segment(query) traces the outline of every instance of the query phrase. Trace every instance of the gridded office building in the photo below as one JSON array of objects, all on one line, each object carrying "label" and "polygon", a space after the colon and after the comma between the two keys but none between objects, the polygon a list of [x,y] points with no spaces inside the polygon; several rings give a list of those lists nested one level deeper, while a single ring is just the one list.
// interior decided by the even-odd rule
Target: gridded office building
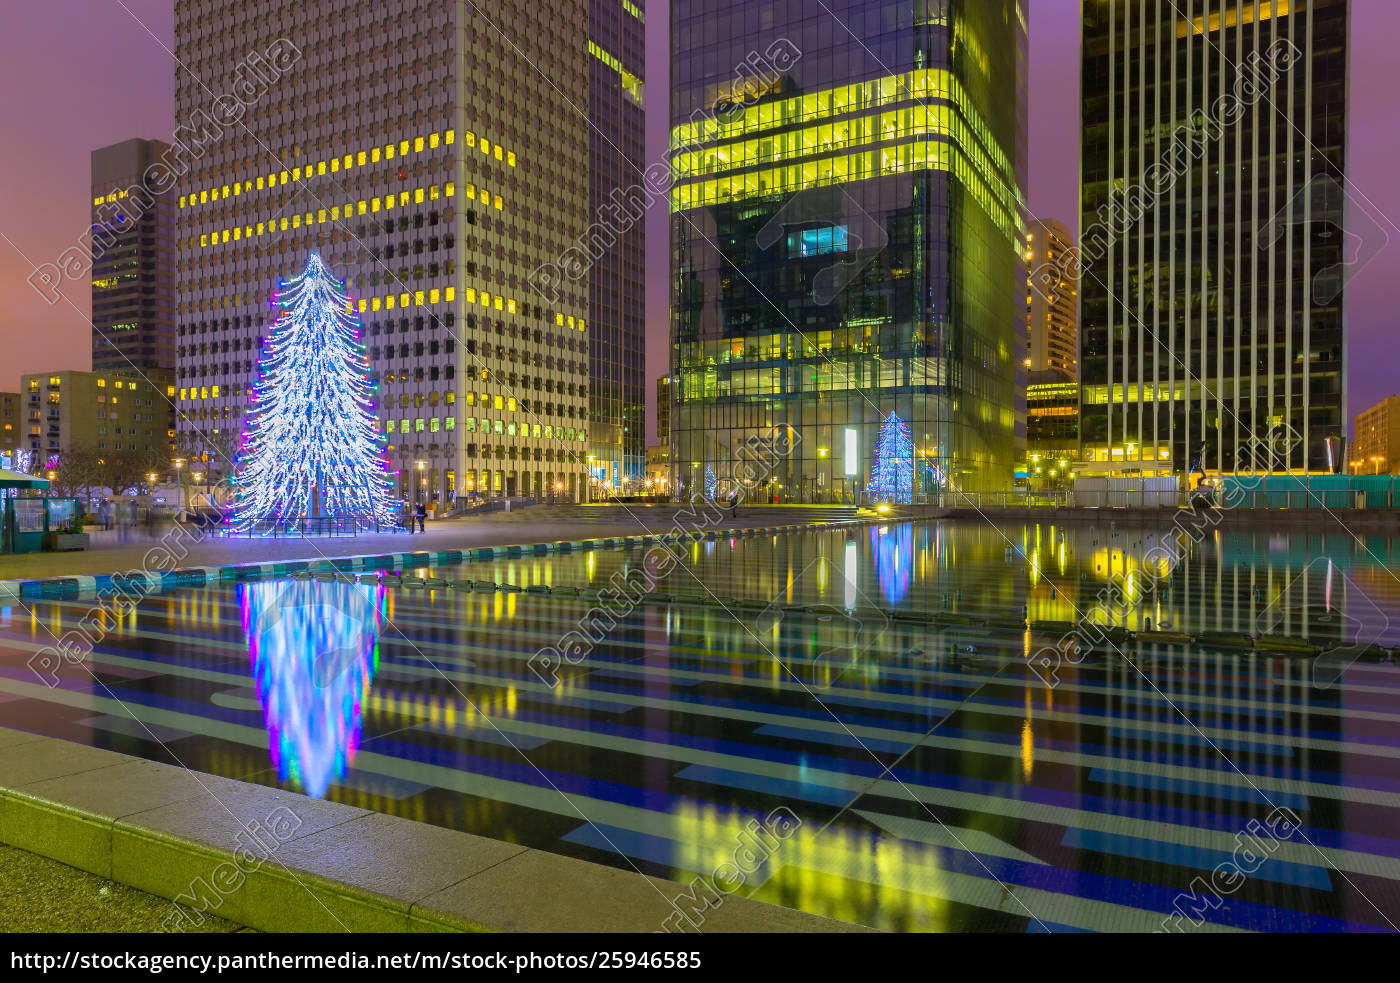
[{"label": "gridded office building", "polygon": [[589,279],[562,282],[555,301],[546,301],[526,283],[531,271],[557,260],[588,226],[590,197],[587,104],[591,66],[586,0],[543,5],[525,0],[481,4],[255,0],[243,5],[187,0],[176,9],[176,78],[179,265],[178,386],[183,429],[198,431],[223,467],[242,430],[278,280],[298,274],[313,249],[346,281],[362,322],[379,396],[379,411],[402,495],[440,501],[467,493],[581,496],[587,492]]},{"label": "gridded office building", "polygon": [[1335,446],[1346,425],[1344,301],[1348,265],[1346,180],[1348,0],[1171,0],[1084,0],[1083,9],[1082,215],[1080,234],[1082,454],[1084,471],[1102,474],[1158,474],[1269,469],[1328,471],[1328,438]]},{"label": "gridded office building", "polygon": [[[719,496],[750,481],[780,500],[856,502],[868,482],[878,425],[892,412],[909,422],[917,460],[914,497],[929,498],[941,490],[1010,489],[1016,457],[1018,379],[1024,376],[1024,260],[1019,187],[1024,185],[1025,12],[1017,0],[849,0],[828,3],[674,0],[672,7],[672,272],[673,464],[682,497],[703,494],[707,471]],[[763,439],[762,464],[738,468],[745,440]]]}]

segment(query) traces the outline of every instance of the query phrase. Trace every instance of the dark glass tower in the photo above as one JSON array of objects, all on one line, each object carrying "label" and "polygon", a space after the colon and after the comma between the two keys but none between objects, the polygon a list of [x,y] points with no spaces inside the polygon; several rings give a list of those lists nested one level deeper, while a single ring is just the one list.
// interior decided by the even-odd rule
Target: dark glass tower
[{"label": "dark glass tower", "polygon": [[93,244],[92,251],[92,362],[94,370],[171,369],[175,368],[175,205],[170,196],[143,192],[142,175],[171,148],[163,142],[137,138],[91,152]]},{"label": "dark glass tower", "polygon": [[[717,495],[753,482],[757,496],[800,501],[857,502],[869,478],[878,426],[892,412],[909,423],[916,457],[913,496],[921,500],[947,490],[1010,489],[1018,428],[1017,379],[1023,372],[1025,271],[1021,254],[1026,20],[1016,0],[883,0],[758,4],[733,0],[672,0],[672,362],[676,393],[673,423],[674,470],[682,497],[704,493],[706,471],[713,471]],[[745,441],[757,435],[772,449],[760,466],[742,467]]]},{"label": "dark glass tower", "polygon": [[1344,316],[1346,184],[1345,177],[1348,7],[1346,0],[1171,0],[1087,0],[1083,5],[1082,221],[1080,235],[1082,454],[1085,471],[1103,474],[1179,474],[1194,470],[1328,470],[1327,438],[1343,435],[1346,421]]},{"label": "dark glass tower", "polygon": [[590,201],[593,218],[609,227],[590,271],[589,353],[590,357],[589,427],[592,476],[619,494],[626,484],[639,488],[645,476],[646,435],[645,430],[646,404],[644,305],[644,223],[637,193],[645,169],[643,96],[645,23],[642,0],[589,0],[589,32]]}]

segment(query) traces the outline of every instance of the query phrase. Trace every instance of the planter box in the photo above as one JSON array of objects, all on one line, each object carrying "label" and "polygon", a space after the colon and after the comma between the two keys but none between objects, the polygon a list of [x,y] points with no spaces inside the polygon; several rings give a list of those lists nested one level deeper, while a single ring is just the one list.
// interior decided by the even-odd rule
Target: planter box
[{"label": "planter box", "polygon": [[84,550],[89,546],[89,535],[85,533],[50,533],[44,534],[43,541],[43,549],[50,551],[67,551]]}]

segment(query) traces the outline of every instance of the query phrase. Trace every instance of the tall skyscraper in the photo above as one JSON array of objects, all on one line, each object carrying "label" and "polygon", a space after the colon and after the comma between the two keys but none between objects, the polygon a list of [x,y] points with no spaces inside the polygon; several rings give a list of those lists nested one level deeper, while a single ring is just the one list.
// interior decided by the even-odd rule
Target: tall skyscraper
[{"label": "tall skyscraper", "polygon": [[[590,361],[589,437],[594,477],[617,489],[625,476],[634,486],[644,478],[646,454],[646,415],[644,289],[645,225],[640,207],[627,210],[611,244],[600,242],[599,254],[590,271],[589,337]],[[629,197],[628,190],[638,188],[647,165],[644,154],[645,15],[640,0],[589,0],[589,47],[590,187],[590,203],[595,222]]]},{"label": "tall skyscraper", "polygon": [[1162,474],[1244,469],[1328,470],[1326,440],[1343,434],[1346,420],[1344,315],[1346,115],[1348,0],[1171,0],[1085,0],[1083,7],[1082,215],[1080,234],[1082,465],[1089,472]]},{"label": "tall skyscraper", "polygon": [[1026,256],[1029,269],[1027,303],[1028,338],[1026,366],[1033,380],[1042,383],[1076,381],[1078,372],[1077,345],[1078,286],[1073,233],[1059,221],[1048,219],[1030,222],[1027,234]]},{"label": "tall skyscraper", "polygon": [[175,202],[170,195],[132,196],[132,189],[141,187],[142,175],[171,149],[164,142],[135,138],[91,152],[92,218],[92,363],[94,370],[172,370],[175,365]]},{"label": "tall skyscraper", "polygon": [[[856,501],[868,481],[879,426],[892,412],[909,423],[916,461],[913,497],[926,498],[942,490],[1010,489],[1018,432],[1018,376],[1023,376],[1023,234],[1019,187],[1024,187],[1025,10],[1018,0],[834,0],[819,8],[803,3],[756,4],[739,0],[673,0],[671,132],[674,181],[671,208],[674,469],[682,498],[702,494],[710,471],[719,494],[754,481],[784,500]],[[766,450],[745,449],[755,436]]]},{"label": "tall skyscraper", "polygon": [[587,490],[589,279],[563,280],[548,302],[525,283],[530,273],[576,245],[590,221],[588,97],[591,67],[586,0],[543,5],[523,0],[468,5],[416,0],[391,5],[341,0],[260,1],[237,9],[213,0],[186,0],[176,6],[177,84],[179,243],[179,406],[219,467],[236,444],[273,314],[269,303],[280,279],[298,274],[313,249],[345,280],[357,307],[379,392],[378,410],[404,497],[422,482],[430,502],[468,493],[579,496]]}]

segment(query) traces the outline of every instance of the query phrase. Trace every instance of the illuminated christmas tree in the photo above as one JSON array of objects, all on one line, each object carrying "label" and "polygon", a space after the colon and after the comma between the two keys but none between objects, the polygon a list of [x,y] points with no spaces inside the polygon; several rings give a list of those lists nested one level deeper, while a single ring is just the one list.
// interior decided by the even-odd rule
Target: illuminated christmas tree
[{"label": "illuminated christmas tree", "polygon": [[913,497],[913,470],[914,450],[909,426],[892,411],[881,425],[874,450],[874,457],[868,489],[872,501],[896,504],[911,504]]},{"label": "illuminated christmas tree", "polygon": [[384,442],[376,421],[375,393],[353,303],[344,291],[344,282],[333,279],[316,253],[311,254],[301,277],[281,283],[276,300],[280,314],[261,356],[250,421],[243,438],[234,485],[233,525],[240,531],[250,531],[259,523],[309,517],[349,519],[365,525],[390,521],[392,510]]},{"label": "illuminated christmas tree", "polygon": [[704,500],[709,501],[714,501],[717,490],[717,481],[716,476],[712,468],[707,464],[704,475]]}]

